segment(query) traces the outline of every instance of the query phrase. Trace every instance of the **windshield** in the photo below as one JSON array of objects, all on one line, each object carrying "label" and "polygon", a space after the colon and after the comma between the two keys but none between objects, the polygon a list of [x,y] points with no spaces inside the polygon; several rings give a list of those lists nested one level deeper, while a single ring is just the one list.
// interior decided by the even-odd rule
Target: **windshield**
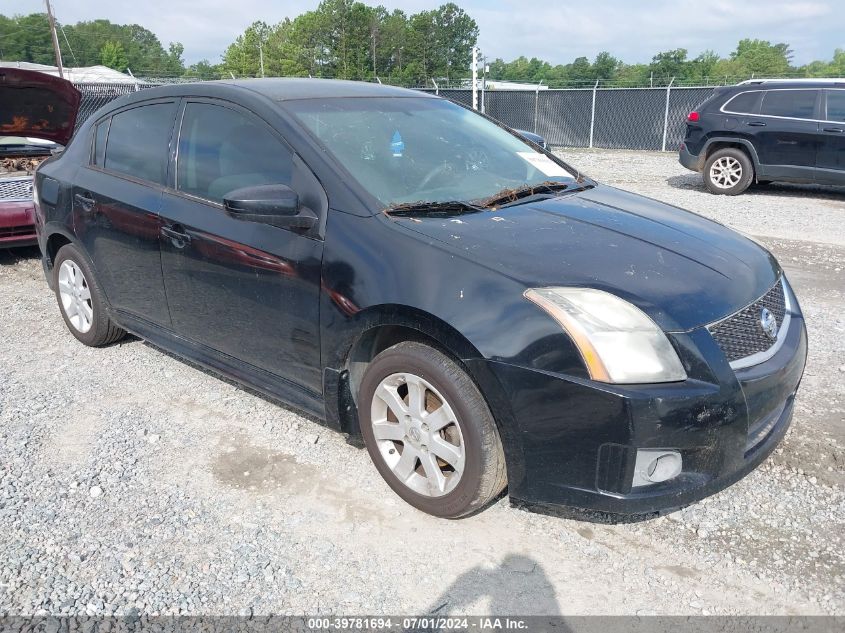
[{"label": "windshield", "polygon": [[33,154],[42,154],[47,155],[59,147],[55,142],[34,138],[7,136],[0,136],[0,155],[20,153]]},{"label": "windshield", "polygon": [[386,207],[419,202],[442,202],[482,200],[512,189],[552,182],[574,183],[575,175],[562,165],[483,117],[445,99],[411,98],[348,98],[286,101],[285,105],[318,139],[325,148],[376,198]]}]

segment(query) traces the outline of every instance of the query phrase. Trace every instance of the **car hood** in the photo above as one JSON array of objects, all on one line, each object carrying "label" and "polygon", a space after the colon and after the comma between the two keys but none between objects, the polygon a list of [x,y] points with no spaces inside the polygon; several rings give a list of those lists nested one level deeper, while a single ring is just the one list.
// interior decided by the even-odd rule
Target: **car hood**
[{"label": "car hood", "polygon": [[32,137],[52,141],[66,146],[73,133],[82,94],[67,80],[40,72],[15,68],[1,67],[0,72],[0,135]]},{"label": "car hood", "polygon": [[781,271],[771,254],[751,240],[715,222],[673,206],[599,184],[593,188],[534,203],[527,203],[494,211],[435,218],[426,216],[394,218],[405,228],[441,242],[465,257],[513,278],[527,287],[562,286],[584,286],[608,291],[637,305],[666,331],[686,331],[713,322],[736,311],[763,295],[776,281]]}]

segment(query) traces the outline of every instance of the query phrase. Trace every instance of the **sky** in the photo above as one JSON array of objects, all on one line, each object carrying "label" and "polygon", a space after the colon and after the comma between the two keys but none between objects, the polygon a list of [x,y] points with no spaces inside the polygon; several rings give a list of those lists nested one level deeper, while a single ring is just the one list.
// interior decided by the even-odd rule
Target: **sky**
[{"label": "sky", "polygon": [[[479,44],[486,58],[538,57],[553,64],[568,63],[580,55],[592,59],[603,49],[627,63],[648,63],[656,52],[678,48],[688,48],[691,58],[709,48],[726,57],[743,37],[790,43],[794,53],[793,62],[799,66],[815,59],[831,59],[834,48],[845,48],[845,0],[589,0],[453,0],[477,21],[480,31]],[[103,17],[117,23],[138,23],[154,32],[166,48],[170,41],[180,41],[185,47],[184,57],[188,65],[205,58],[216,64],[226,47],[253,21],[260,20],[272,24],[316,7],[319,0],[52,0],[55,14],[64,24]],[[412,13],[438,6],[448,0],[365,0],[365,4],[378,4]],[[43,12],[44,0],[0,0],[0,14]]]}]

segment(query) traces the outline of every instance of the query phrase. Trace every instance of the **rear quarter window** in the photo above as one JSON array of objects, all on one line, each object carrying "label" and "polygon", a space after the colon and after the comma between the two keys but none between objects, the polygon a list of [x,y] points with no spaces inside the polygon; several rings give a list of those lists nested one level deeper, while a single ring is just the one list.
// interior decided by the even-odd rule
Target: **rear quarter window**
[{"label": "rear quarter window", "polygon": [[791,118],[810,119],[814,118],[817,90],[771,90],[765,92],[761,106],[760,114],[764,115],[786,117]]},{"label": "rear quarter window", "polygon": [[103,166],[105,159],[106,140],[111,119],[109,118],[98,123],[95,130],[94,141],[93,164]]},{"label": "rear quarter window", "polygon": [[748,91],[735,95],[727,101],[723,107],[723,111],[745,114],[755,113],[757,111],[760,95],[760,91]]}]

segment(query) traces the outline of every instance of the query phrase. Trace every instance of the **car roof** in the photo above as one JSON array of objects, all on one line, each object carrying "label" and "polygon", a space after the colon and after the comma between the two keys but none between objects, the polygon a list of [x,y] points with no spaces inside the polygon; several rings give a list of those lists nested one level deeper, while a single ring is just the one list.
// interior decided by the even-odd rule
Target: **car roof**
[{"label": "car roof", "polygon": [[310,78],[262,78],[260,79],[224,80],[218,82],[255,91],[275,100],[312,99],[352,97],[414,97],[423,95],[431,96],[418,91],[375,83],[358,81]]},{"label": "car roof", "polygon": [[845,88],[845,79],[820,79],[772,79],[748,80],[735,85],[733,88],[746,90],[757,89],[804,88],[813,89],[835,87],[840,87]]},{"label": "car roof", "polygon": [[261,95],[274,101],[355,97],[416,97],[437,98],[428,93],[369,82],[311,78],[257,78],[171,84],[150,88],[133,94],[144,99],[171,96],[215,96],[234,92],[247,91]]}]

